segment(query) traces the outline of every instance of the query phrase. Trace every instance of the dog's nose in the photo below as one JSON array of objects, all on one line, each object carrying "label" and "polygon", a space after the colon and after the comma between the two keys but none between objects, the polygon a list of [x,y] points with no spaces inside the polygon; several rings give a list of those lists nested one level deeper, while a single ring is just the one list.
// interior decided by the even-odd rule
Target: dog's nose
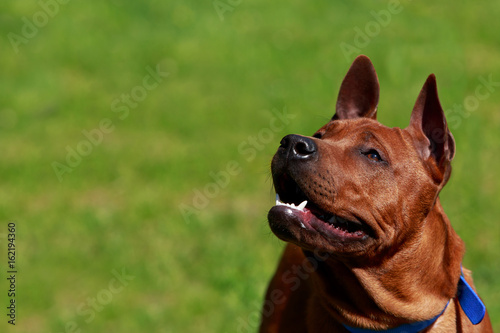
[{"label": "dog's nose", "polygon": [[291,134],[284,137],[281,141],[281,147],[285,149],[287,153],[288,158],[297,159],[310,159],[314,157],[317,153],[317,146],[315,142],[310,138],[298,135]]}]

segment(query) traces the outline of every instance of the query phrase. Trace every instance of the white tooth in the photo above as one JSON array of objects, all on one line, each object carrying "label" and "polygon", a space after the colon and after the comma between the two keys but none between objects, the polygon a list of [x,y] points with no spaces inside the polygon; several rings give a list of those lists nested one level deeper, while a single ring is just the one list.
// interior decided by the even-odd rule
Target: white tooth
[{"label": "white tooth", "polygon": [[307,201],[303,201],[300,205],[297,206],[293,203],[288,203],[282,202],[278,194],[276,194],[275,203],[276,206],[284,206],[291,207],[291,208],[303,211],[306,205],[307,205]]},{"label": "white tooth", "polygon": [[303,201],[300,205],[297,206],[297,209],[302,210],[304,209],[307,204],[307,201]]},{"label": "white tooth", "polygon": [[301,222],[300,221],[300,226],[305,229],[306,229],[305,225]]}]

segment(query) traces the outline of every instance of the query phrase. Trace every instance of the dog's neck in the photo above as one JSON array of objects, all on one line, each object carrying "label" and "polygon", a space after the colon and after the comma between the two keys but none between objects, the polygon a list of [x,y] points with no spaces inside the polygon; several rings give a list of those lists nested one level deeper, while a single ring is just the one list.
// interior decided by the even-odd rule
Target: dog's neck
[{"label": "dog's neck", "polygon": [[417,322],[429,319],[442,312],[448,301],[455,296],[460,275],[460,266],[464,251],[464,244],[453,229],[438,200],[424,222],[429,226],[422,228],[419,236],[408,240],[390,257],[374,265],[351,265],[349,260],[333,259],[320,263],[317,272],[313,276],[314,295],[311,301],[308,321],[311,325],[322,320],[315,320],[315,316],[329,316],[332,322],[340,321],[350,326],[360,325],[374,329],[385,329],[412,322]]}]

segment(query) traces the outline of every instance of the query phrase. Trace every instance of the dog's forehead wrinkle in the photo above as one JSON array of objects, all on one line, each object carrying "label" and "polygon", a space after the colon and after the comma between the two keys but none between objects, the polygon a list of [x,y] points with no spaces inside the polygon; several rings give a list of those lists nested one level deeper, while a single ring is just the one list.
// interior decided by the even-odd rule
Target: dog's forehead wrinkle
[{"label": "dog's forehead wrinkle", "polygon": [[367,144],[375,144],[385,149],[388,145],[386,141],[386,140],[378,135],[372,131],[368,130],[365,130],[360,134],[363,141]]},{"label": "dog's forehead wrinkle", "polygon": [[[366,119],[362,122],[358,119],[349,119],[345,120],[336,120],[325,126],[325,131],[322,139],[328,142],[339,144],[345,148],[351,148],[357,143],[363,142],[367,145],[374,145],[369,148],[381,148],[386,152],[390,152],[391,145],[392,141],[400,141],[399,136],[395,136],[392,129],[375,121],[370,119]],[[384,135],[378,135],[381,131]],[[386,139],[387,136],[389,140]]]}]

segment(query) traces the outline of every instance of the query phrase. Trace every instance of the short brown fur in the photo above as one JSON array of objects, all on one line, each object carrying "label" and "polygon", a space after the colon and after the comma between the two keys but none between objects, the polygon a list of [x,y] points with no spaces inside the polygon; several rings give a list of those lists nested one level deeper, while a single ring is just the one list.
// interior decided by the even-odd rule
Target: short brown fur
[{"label": "short brown fur", "polygon": [[[275,206],[269,213],[269,223],[274,233],[288,244],[266,294],[260,332],[348,332],[342,325],[379,330],[389,329],[404,324],[426,320],[436,316],[446,307],[445,311],[425,332],[492,332],[488,313],[479,325],[472,325],[455,299],[465,245],[455,232],[440,203],[438,194],[448,180],[455,151],[455,142],[449,130],[438,98],[435,77],[430,75],[419,94],[407,129],[389,128],[376,121],[379,87],[377,76],[370,60],[365,56],[358,56],[349,70],[340,88],[335,116],[311,137],[292,135],[285,137],[272,162],[273,181],[277,192],[284,201],[297,205],[304,199],[308,200],[307,209],[317,215],[302,213],[285,206]],[[349,229],[343,224],[338,229],[319,221],[320,216],[335,216],[336,221],[349,221]],[[471,273],[464,269],[467,281],[472,285]]]}]

